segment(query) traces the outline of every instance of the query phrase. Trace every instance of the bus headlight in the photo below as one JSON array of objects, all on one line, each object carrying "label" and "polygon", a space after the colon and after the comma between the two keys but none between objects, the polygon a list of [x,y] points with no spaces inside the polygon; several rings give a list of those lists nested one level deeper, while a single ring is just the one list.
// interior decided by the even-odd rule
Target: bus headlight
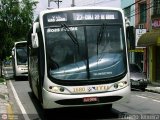
[{"label": "bus headlight", "polygon": [[120,87],[124,87],[125,86],[123,82],[121,82],[117,85]]},{"label": "bus headlight", "polygon": [[122,82],[118,82],[114,84],[114,88],[117,89],[123,88],[127,86],[128,85],[127,81],[120,81]]},{"label": "bus headlight", "polygon": [[49,89],[48,89],[50,92],[62,94],[69,94],[70,93],[69,90],[66,89],[66,88],[59,86],[49,86]]}]

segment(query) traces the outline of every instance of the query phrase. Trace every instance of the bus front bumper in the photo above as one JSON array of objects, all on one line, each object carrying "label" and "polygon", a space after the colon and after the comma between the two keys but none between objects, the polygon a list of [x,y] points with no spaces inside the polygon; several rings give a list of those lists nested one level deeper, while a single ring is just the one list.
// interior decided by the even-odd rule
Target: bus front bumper
[{"label": "bus front bumper", "polygon": [[[61,94],[53,93],[45,90],[44,88],[43,91],[43,108],[46,109],[52,109],[57,108],[70,107],[87,106],[101,105],[106,104],[112,104],[122,102],[128,102],[130,97],[130,86],[128,86],[124,88],[116,91],[100,93],[88,94],[73,94],[75,95]],[[90,98],[97,99],[94,101],[89,101],[85,102],[84,99],[86,98]]]}]

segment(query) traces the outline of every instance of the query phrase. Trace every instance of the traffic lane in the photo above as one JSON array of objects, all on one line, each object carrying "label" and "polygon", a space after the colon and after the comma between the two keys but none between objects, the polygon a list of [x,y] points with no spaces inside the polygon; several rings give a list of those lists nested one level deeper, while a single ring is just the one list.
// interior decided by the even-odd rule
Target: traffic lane
[{"label": "traffic lane", "polygon": [[145,92],[140,91],[136,90],[138,91],[133,91],[131,92],[130,103],[129,101],[126,105],[125,103],[120,104],[116,104],[114,107],[115,109],[120,111],[125,114],[134,114],[138,115],[151,114],[159,114],[160,106],[160,98],[159,94],[145,91]]},{"label": "traffic lane", "polygon": [[136,90],[132,91],[133,94],[139,95],[145,97],[151,98],[156,100],[160,100],[160,94],[158,93],[146,91],[144,92]]},{"label": "traffic lane", "polygon": [[[35,119],[39,119],[41,118],[41,114],[38,113],[36,108],[35,107],[35,106],[32,101],[36,100],[35,99],[34,97],[30,95],[30,91],[31,91],[29,86],[28,81],[18,81],[12,80],[10,81],[13,86],[15,90],[15,93],[13,92],[14,96],[18,106],[20,109],[21,110],[20,113],[14,113],[18,116],[23,116],[32,120]],[[14,108],[16,104],[14,104],[13,106]],[[17,96],[15,95],[16,93],[17,95]],[[11,89],[10,87],[9,89]],[[13,89],[11,90],[13,91]]]},{"label": "traffic lane", "polygon": [[[156,101],[155,102],[156,98],[152,99],[149,97],[146,96],[156,96],[156,95],[151,93],[145,92],[136,91],[132,91],[131,94],[131,98],[129,103],[114,104],[113,107],[112,111],[107,111],[107,109],[100,110],[96,108],[98,107],[92,108],[71,108],[59,109],[57,114],[52,110],[50,111],[51,115],[52,116],[48,116],[52,118],[54,117],[59,118],[64,118],[87,119],[111,119],[111,118],[115,119],[120,117],[124,115],[133,114],[138,114],[138,115],[142,114],[146,114],[150,113],[155,114],[158,112],[159,113],[160,104]],[[39,102],[31,92],[28,81],[17,81],[13,83],[17,92],[18,95],[26,111],[30,118],[37,118],[44,119],[44,117],[45,115],[40,103]],[[58,115],[62,113],[64,115]],[[146,98],[144,96],[145,94]],[[25,85],[25,89],[24,87]]]},{"label": "traffic lane", "polygon": [[[15,99],[11,102],[15,104],[12,104],[14,109],[15,114],[19,116],[19,117],[22,116],[18,108],[19,106],[22,112],[23,110],[23,114],[27,114],[27,116],[28,117],[31,119],[45,119],[45,115],[41,105],[34,95],[33,95],[29,86],[29,82],[28,82],[26,77],[21,77],[17,80],[19,81],[15,81],[14,79],[10,80],[13,85],[13,86],[15,90],[17,95],[20,102],[20,103],[16,104],[15,103]],[[78,119],[76,118],[86,119],[107,118],[105,119],[117,118],[118,116],[117,112],[112,111],[108,111],[106,107],[106,111],[104,110],[101,111],[97,110],[99,108],[95,107],[90,108],[84,107],[86,108],[70,108],[60,109],[56,112],[61,113],[64,113],[63,116],[56,116],[59,114],[57,114],[53,116],[58,118],[61,117],[63,118],[64,116],[69,118],[73,118]],[[12,71],[12,69],[11,67],[6,69],[7,73],[6,74],[11,74],[13,73],[8,71]],[[53,118],[52,113],[55,113],[55,111],[52,110],[50,111],[51,115],[49,115],[49,117]],[[12,96],[14,96],[13,94],[9,96]],[[71,114],[71,116],[67,116],[70,114]],[[11,89],[9,90],[13,92]],[[11,88],[11,87],[12,86],[8,87]],[[13,99],[13,97],[12,97],[12,101]],[[23,105],[21,106],[20,104],[21,104]],[[24,111],[23,109],[24,106]],[[97,114],[94,113],[96,112]],[[22,115],[25,116],[26,116],[26,115]]]},{"label": "traffic lane", "polygon": [[[143,98],[145,97],[141,96],[142,92],[140,92],[136,91],[138,92],[132,92],[131,97],[131,99],[129,103],[114,104],[113,107],[114,108],[110,111],[106,109],[101,109],[98,107],[91,107],[73,108],[66,108],[54,110],[50,110],[49,113],[51,113],[46,115],[51,119],[55,118],[60,119],[64,118],[69,119],[91,119],[95,120],[100,119],[116,119],[125,117],[129,115],[136,115],[141,116],[139,115],[154,114],[158,114],[159,112],[160,105],[155,101],[154,101],[155,99],[150,100],[150,98]],[[38,108],[37,111],[39,114],[43,114],[41,118],[45,119],[45,115],[43,110],[40,106],[39,101],[33,99],[33,102],[36,108]],[[145,94],[145,92],[142,93],[145,95],[149,95],[149,93]],[[30,96],[33,97],[34,99],[34,96]],[[62,113],[63,115],[60,114]]]},{"label": "traffic lane", "polygon": [[[118,118],[118,114],[117,111],[114,110],[110,111],[106,109],[108,108],[100,110],[98,107],[86,108],[88,107],[84,107],[82,108],[68,108],[53,110],[51,110],[48,112],[52,114],[51,115],[47,114],[51,118],[64,118],[85,119],[103,119],[101,118],[105,119]],[[22,104],[23,104],[25,110],[27,114],[30,119],[45,119],[45,113],[40,103],[37,99],[33,94],[30,89],[28,81],[12,81],[14,87]],[[58,115],[62,113],[64,114],[59,116]],[[57,114],[54,113],[56,112]]]},{"label": "traffic lane", "polygon": [[33,94],[32,92],[29,92],[29,96],[31,97],[32,102],[34,105],[37,111],[37,112],[42,120],[45,119],[50,120],[51,118],[51,120],[56,118],[59,119],[84,119],[82,120],[86,119],[90,119],[94,120],[101,119],[117,119],[121,113],[119,111],[115,110],[114,109],[110,110],[106,107],[100,107],[96,106],[90,107],[75,107],[63,108],[47,110],[48,111],[43,110],[42,106],[41,105],[34,95]]}]

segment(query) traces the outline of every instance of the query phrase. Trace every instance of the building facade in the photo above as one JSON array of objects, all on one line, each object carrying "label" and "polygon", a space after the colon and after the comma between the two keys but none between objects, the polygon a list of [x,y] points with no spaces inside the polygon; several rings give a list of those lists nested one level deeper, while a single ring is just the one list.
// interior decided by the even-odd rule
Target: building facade
[{"label": "building facade", "polygon": [[135,52],[135,59],[137,59],[136,63],[137,61],[143,69],[143,72],[146,73],[146,74],[149,79],[148,70],[149,72],[148,65],[149,63],[147,59],[148,57],[148,48],[145,46],[139,46],[138,43],[139,40],[142,35],[148,32],[149,32],[150,28],[151,14],[150,16],[151,5],[150,0],[136,0],[135,3],[135,27],[136,35],[135,33],[136,39],[136,48],[139,49],[140,52]]},{"label": "building facade", "polygon": [[[134,30],[135,26],[135,4],[134,6],[135,0],[121,0],[121,7],[124,11],[125,16],[130,22],[130,27],[131,25]],[[132,50],[132,52],[130,49],[129,54],[129,61],[130,63],[134,63],[135,61],[134,53],[133,49]],[[130,46],[134,46],[132,45],[136,43],[135,42],[134,37],[132,40],[128,40],[130,41],[129,44]],[[134,47],[131,47],[129,48],[133,48]]]},{"label": "building facade", "polygon": [[146,47],[146,52],[147,70],[147,74],[150,81],[151,82],[156,82],[160,83],[160,0],[149,0],[151,1],[147,1],[148,8],[147,6],[148,11],[150,11],[150,17],[146,19],[150,20],[149,21],[148,32],[144,34],[139,38],[138,42],[138,46],[141,46]]},{"label": "building facade", "polygon": [[[131,22],[130,26],[133,26],[134,30],[134,35],[135,33],[134,39],[135,40],[131,42],[134,43],[134,47],[131,48],[129,52],[129,59],[130,63],[134,63],[138,64],[142,68],[145,73],[147,73],[147,54],[147,50],[145,46],[142,47],[137,45],[138,39],[139,41],[140,36],[148,31],[149,31],[150,21],[150,9],[149,11],[150,4],[150,0],[121,0],[121,6],[123,9],[125,13],[125,16],[128,17]],[[131,12],[128,12],[129,11]]]},{"label": "building facade", "polygon": [[134,16],[135,6],[133,5],[135,1],[136,0],[121,0],[121,7],[124,11],[125,15],[129,20],[130,22],[130,26],[135,26],[135,14]]}]

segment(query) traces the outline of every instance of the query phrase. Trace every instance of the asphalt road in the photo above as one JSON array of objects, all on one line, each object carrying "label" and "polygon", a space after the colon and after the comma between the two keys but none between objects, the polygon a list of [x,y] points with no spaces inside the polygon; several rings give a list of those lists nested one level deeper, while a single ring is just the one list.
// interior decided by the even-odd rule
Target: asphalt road
[{"label": "asphalt road", "polygon": [[[159,110],[160,112],[160,95],[156,93],[146,92],[136,90],[131,92],[131,97],[130,102],[121,104],[115,104],[113,105],[113,109],[110,111],[104,109],[102,110],[95,108],[97,107],[91,108],[87,108],[63,109],[59,110],[57,114],[55,114],[52,110],[53,114],[49,117],[56,118],[61,118],[86,119],[90,119],[94,120],[103,119],[127,119],[134,118],[132,119],[143,118],[148,117],[148,116],[156,119],[159,118],[160,120]],[[28,81],[24,79],[23,80],[15,81],[13,78],[12,80],[8,80],[8,87],[10,92],[11,102],[12,100],[15,115],[18,114],[16,115],[22,116],[22,111],[29,119],[34,120],[44,119],[44,113],[42,108],[39,102],[38,101],[31,92]],[[11,85],[13,85],[14,88],[19,99],[17,103],[17,99],[14,98],[15,96],[13,92]],[[23,117],[25,117],[24,114]]]}]

